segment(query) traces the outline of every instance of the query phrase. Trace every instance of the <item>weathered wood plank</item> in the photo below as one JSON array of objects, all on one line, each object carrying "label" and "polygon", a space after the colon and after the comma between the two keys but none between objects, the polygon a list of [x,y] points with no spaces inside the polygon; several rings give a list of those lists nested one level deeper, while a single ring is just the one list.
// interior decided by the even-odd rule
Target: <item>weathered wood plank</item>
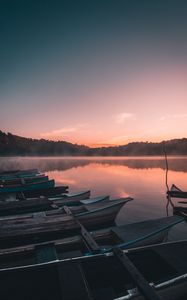
[{"label": "weathered wood plank", "polygon": [[127,270],[135,284],[136,284],[140,291],[142,293],[146,300],[162,300],[149,284],[143,276],[123,251],[122,250],[118,248],[114,248],[113,251],[114,254],[118,259],[126,270]]},{"label": "weathered wood plank", "polygon": [[64,209],[67,214],[71,216],[73,216],[74,219],[80,227],[81,231],[81,234],[83,238],[86,243],[86,244],[93,253],[98,253],[100,252],[100,248],[96,242],[91,235],[81,223],[72,212],[70,208],[66,206],[64,206]]}]

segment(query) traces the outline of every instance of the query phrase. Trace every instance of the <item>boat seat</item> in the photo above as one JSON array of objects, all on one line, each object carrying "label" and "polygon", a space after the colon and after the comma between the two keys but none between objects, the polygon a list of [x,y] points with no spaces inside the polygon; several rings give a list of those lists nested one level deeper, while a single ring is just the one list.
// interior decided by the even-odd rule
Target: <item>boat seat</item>
[{"label": "boat seat", "polygon": [[48,244],[40,245],[35,247],[36,255],[37,264],[38,263],[42,263],[51,261],[58,260],[58,257],[54,243],[50,243]]},{"label": "boat seat", "polygon": [[75,250],[73,251],[64,252],[60,254],[59,255],[59,259],[64,259],[76,257],[81,257],[83,255],[81,251],[79,250]]},{"label": "boat seat", "polygon": [[46,213],[44,212],[35,212],[37,213],[33,213],[33,218],[37,218],[46,217]]}]

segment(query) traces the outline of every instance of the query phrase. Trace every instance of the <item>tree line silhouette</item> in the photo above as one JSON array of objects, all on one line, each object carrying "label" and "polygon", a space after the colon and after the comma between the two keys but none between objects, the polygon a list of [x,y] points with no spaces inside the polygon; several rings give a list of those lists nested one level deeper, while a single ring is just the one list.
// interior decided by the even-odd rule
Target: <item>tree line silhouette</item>
[{"label": "tree line silhouette", "polygon": [[[64,141],[53,141],[42,139],[34,139],[22,137],[8,133],[0,131],[0,156],[152,156],[163,155],[163,142],[158,143],[146,142],[133,142],[126,145],[120,146],[93,148],[83,145],[74,144]],[[187,138],[183,138],[181,139],[176,139],[165,141],[165,147],[168,155],[187,155]]]}]

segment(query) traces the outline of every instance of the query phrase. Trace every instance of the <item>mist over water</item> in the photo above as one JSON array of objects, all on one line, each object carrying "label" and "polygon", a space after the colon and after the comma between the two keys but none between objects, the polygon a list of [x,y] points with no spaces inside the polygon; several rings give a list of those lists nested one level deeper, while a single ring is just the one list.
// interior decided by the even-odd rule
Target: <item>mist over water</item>
[{"label": "mist over water", "polygon": [[[71,157],[73,156],[65,157],[64,156],[58,157],[52,157],[0,157],[0,170],[4,171],[14,169],[19,169],[38,168],[44,172],[57,170],[60,171],[72,168],[73,167],[79,167],[89,165],[94,163],[98,163],[104,165],[115,165],[126,166],[130,168],[137,169],[141,169],[160,168],[165,170],[165,159],[160,156],[144,156],[108,157],[109,156],[103,157],[94,156],[88,157]],[[169,163],[169,167],[171,171],[187,172],[187,156],[168,156]]]},{"label": "mist over water", "polygon": [[[134,222],[142,221],[148,219],[163,217],[167,215],[166,207],[167,203],[165,180],[165,161],[163,157],[84,157],[77,158],[73,157],[12,157],[6,158],[0,157],[0,170],[23,169],[37,168],[48,175],[50,179],[55,179],[56,185],[69,185],[69,193],[90,189],[91,191],[91,196],[106,195],[110,195],[112,199],[130,196],[135,199],[124,206],[118,214],[116,221],[118,225]],[[173,183],[186,191],[187,189],[187,157],[168,157],[169,168],[168,179],[169,187]],[[168,239],[171,240],[183,239],[187,238],[187,224],[183,223],[174,227],[170,232]],[[172,216],[172,208],[169,206],[168,214]],[[177,205],[178,199],[173,199],[173,203]]]}]

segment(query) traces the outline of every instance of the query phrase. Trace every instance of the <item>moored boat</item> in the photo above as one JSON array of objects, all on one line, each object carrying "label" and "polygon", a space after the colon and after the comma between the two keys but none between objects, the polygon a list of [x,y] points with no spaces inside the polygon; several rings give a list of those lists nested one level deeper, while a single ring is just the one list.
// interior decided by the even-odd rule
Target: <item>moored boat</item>
[{"label": "moored boat", "polygon": [[16,169],[18,170],[12,170],[4,171],[0,172],[0,176],[7,175],[7,176],[10,175],[15,174],[13,175],[18,174],[35,174],[39,172],[38,169],[32,169],[22,170]]},{"label": "moored boat", "polygon": [[0,185],[5,186],[3,187],[7,186],[16,185],[21,185],[31,183],[47,181],[49,180],[48,176],[46,176],[43,174],[40,175],[32,177],[24,178],[10,179],[4,180],[0,180]]},{"label": "moored boat", "polygon": [[[86,193],[82,193],[82,198],[80,193],[77,198],[73,197],[63,197],[51,200],[52,199],[46,198],[41,198],[24,200],[20,201],[5,202],[0,202],[0,216],[3,217],[8,217],[8,216],[24,214],[37,212],[54,210],[59,208],[65,205],[70,206],[76,206],[87,205],[100,202],[109,200],[109,196],[101,196],[93,198],[88,198],[90,194],[91,193],[84,192]],[[88,194],[88,197],[84,196]]]},{"label": "moored boat", "polygon": [[16,194],[16,198],[19,199],[30,198],[44,196],[48,197],[60,195],[61,197],[62,193],[67,193],[68,187],[69,186],[56,186],[54,187],[42,188],[38,189],[28,190],[23,191]]},{"label": "moored boat", "polygon": [[[61,192],[68,187],[59,186],[52,189],[54,189],[54,195],[53,195],[46,197],[42,195],[41,195],[37,197],[29,197],[27,198],[23,197],[24,192],[19,194],[11,193],[4,195],[0,195],[0,203],[5,202],[15,202],[15,201],[20,203],[20,205],[24,203],[24,201],[31,201],[35,202],[38,200],[40,200],[46,198],[49,200],[53,201],[54,200],[68,199],[73,200],[78,200],[76,201],[87,199],[89,198],[91,193],[90,190],[82,191],[81,191],[77,193],[58,193],[58,191]],[[57,191],[57,196],[55,193],[56,189]],[[40,194],[40,190],[36,192],[39,192]],[[46,191],[48,192],[48,188]]]},{"label": "moored boat", "polygon": [[11,170],[9,173],[9,171],[1,173],[0,175],[0,179],[3,180],[7,180],[21,178],[26,178],[40,175],[40,172],[36,169],[30,169],[32,170],[27,170],[23,171],[25,170],[16,171],[12,172]]},{"label": "moored boat", "polygon": [[62,198],[65,199],[65,197],[68,201],[68,199],[73,200],[82,200],[87,199],[89,198],[91,194],[90,190],[86,190],[88,191],[81,191],[77,193],[71,193],[59,195],[53,196],[49,196],[49,199],[52,200],[57,200]]},{"label": "moored boat", "polygon": [[28,191],[44,189],[53,188],[55,185],[55,181],[53,180],[48,180],[48,181],[25,184],[22,184],[18,186],[17,185],[8,187],[9,186],[4,187],[0,187],[0,194],[13,193],[25,192]]},{"label": "moored boat", "polygon": [[171,188],[167,193],[170,197],[179,198],[187,198],[187,192],[185,191],[183,191],[175,185],[173,183],[171,187]]},{"label": "moored boat", "polygon": [[173,214],[176,215],[180,215],[186,218],[187,218],[187,207],[179,206],[174,206],[173,209]]},{"label": "moored boat", "polygon": [[[2,299],[10,300],[15,299],[23,300],[27,299],[32,300],[57,300],[61,299],[76,300],[106,300],[149,299],[156,299],[173,300],[185,300],[187,297],[187,241],[179,241],[181,242],[166,243],[162,244],[131,249],[124,252],[120,250],[120,259],[115,249],[109,254],[90,255],[86,257],[65,259],[59,259],[53,246],[49,244],[36,248],[36,259],[33,264],[32,260],[29,266],[16,266],[8,268],[5,264],[0,270],[1,294]],[[145,297],[139,293],[145,294],[150,292],[154,293],[155,297]],[[137,289],[137,284],[147,287],[145,289]],[[129,261],[132,269],[125,268]]]},{"label": "moored boat", "polygon": [[32,214],[32,216],[27,216],[19,217],[14,220],[9,219],[0,221],[0,247],[7,247],[7,245],[12,246],[16,245],[32,243],[34,241],[43,241],[61,237],[63,237],[75,234],[79,231],[80,227],[77,220],[83,224],[87,228],[93,229],[97,226],[105,225],[113,222],[117,214],[124,204],[130,201],[130,199],[122,198],[114,200],[103,202],[97,204],[93,204],[76,207],[71,207],[72,215],[67,214],[67,210],[64,207],[55,213],[51,212],[44,213],[44,212]]},{"label": "moored boat", "polygon": [[[157,219],[150,220],[119,226],[115,226],[104,229],[93,231],[90,234],[94,240],[100,247],[100,253],[106,253],[111,251],[113,246],[123,249],[127,249],[136,247],[145,246],[150,244],[162,242],[166,237],[167,234],[171,227],[176,225],[184,221],[183,217],[174,216],[169,217],[165,217]],[[46,245],[46,243],[36,243],[28,245],[16,247],[8,249],[0,249],[0,269],[1,267],[1,263],[6,264],[10,267],[16,266],[24,264],[30,263],[32,258],[33,264],[36,259],[36,249]],[[87,244],[85,243],[84,238],[81,234],[63,239],[52,240],[48,242],[55,247],[55,250],[59,258],[66,258],[70,256],[70,252],[72,257],[77,256],[82,256],[92,254]],[[12,256],[14,260],[9,260]]]}]

